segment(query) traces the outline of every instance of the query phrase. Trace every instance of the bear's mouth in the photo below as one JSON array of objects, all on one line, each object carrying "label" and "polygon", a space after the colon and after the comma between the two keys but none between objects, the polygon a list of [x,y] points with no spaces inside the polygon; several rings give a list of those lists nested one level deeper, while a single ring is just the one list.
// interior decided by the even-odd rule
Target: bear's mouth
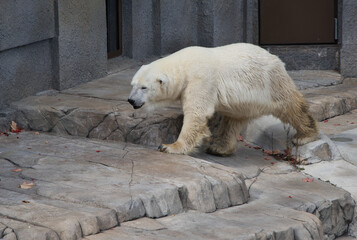
[{"label": "bear's mouth", "polygon": [[140,106],[136,105],[133,105],[134,110],[135,109],[138,109],[142,107],[145,103],[141,104]]}]

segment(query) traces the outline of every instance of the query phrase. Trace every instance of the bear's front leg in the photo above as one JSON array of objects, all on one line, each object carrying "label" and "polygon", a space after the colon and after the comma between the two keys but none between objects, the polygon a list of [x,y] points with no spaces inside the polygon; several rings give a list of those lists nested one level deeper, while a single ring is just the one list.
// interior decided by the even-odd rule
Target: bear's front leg
[{"label": "bear's front leg", "polygon": [[187,154],[193,151],[194,148],[202,143],[203,138],[210,136],[210,131],[207,125],[208,118],[203,118],[193,114],[184,114],[184,121],[182,129],[178,138],[176,142],[172,144],[163,144],[159,146],[159,151],[167,153],[180,154]]}]

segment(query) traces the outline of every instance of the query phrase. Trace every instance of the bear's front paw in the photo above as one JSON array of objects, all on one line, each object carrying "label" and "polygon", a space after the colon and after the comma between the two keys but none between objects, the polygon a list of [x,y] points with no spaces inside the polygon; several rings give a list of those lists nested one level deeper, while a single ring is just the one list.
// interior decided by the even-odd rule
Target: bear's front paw
[{"label": "bear's front paw", "polygon": [[176,142],[172,144],[161,144],[158,148],[159,151],[162,152],[176,154],[184,154],[186,153],[183,148],[181,144],[177,142]]}]

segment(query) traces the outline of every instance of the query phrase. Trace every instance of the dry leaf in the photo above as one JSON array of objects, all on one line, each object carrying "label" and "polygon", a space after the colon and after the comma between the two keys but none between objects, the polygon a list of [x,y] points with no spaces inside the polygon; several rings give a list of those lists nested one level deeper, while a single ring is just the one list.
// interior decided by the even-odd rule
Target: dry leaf
[{"label": "dry leaf", "polygon": [[24,200],[21,202],[26,203],[30,203],[30,201]]},{"label": "dry leaf", "polygon": [[19,187],[22,189],[31,189],[34,185],[34,183],[32,182],[27,183],[29,182],[27,182],[22,183]]},{"label": "dry leaf", "polygon": [[313,178],[305,177],[307,178],[302,178],[302,181],[307,182],[313,182],[314,180],[314,178]]},{"label": "dry leaf", "polygon": [[39,132],[34,132],[35,135],[39,135]]},{"label": "dry leaf", "polygon": [[239,141],[243,141],[244,140],[243,136],[239,135],[237,139]]},{"label": "dry leaf", "polygon": [[14,133],[18,133],[22,131],[22,129],[17,126],[16,122],[12,121],[11,122],[11,126],[10,124],[11,130],[11,132]]},{"label": "dry leaf", "polygon": [[264,150],[263,152],[269,155],[272,155],[273,154],[271,150]]},{"label": "dry leaf", "polygon": [[11,129],[12,131],[16,131],[17,127],[17,126],[16,122],[12,121],[11,122]]},{"label": "dry leaf", "polygon": [[263,158],[266,160],[270,160],[270,158],[268,157]]},{"label": "dry leaf", "polygon": [[280,150],[275,150],[271,153],[274,155],[280,154]]},{"label": "dry leaf", "polygon": [[14,172],[18,172],[22,170],[21,168],[16,168],[18,169],[13,169],[10,171]]}]

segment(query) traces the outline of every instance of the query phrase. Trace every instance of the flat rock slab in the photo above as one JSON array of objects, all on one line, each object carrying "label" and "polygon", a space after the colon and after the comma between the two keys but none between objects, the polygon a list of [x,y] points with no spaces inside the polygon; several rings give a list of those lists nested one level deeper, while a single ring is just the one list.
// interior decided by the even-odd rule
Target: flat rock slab
[{"label": "flat rock slab", "polygon": [[[213,212],[219,209],[243,204],[248,201],[248,191],[243,177],[238,171],[227,168],[223,166],[188,156],[170,155],[134,145],[55,136],[36,132],[23,132],[19,134],[4,135],[0,136],[0,216],[25,223],[34,226],[41,227],[42,236],[56,235],[59,239],[79,239],[83,236],[91,235],[118,225],[119,223],[146,216],[156,218],[179,213],[191,209],[200,212]],[[17,233],[23,228],[16,224],[10,225],[0,219],[0,223]],[[19,188],[25,181],[34,185],[28,189]],[[39,235],[32,239],[49,239]]]},{"label": "flat rock slab", "polygon": [[[338,160],[340,161],[322,162],[316,164],[304,166],[304,172],[322,180],[328,182],[346,190],[350,193],[354,200],[357,201],[357,167],[354,165],[344,160]],[[355,209],[354,217],[348,229],[348,234],[357,238],[357,209]]]},{"label": "flat rock slab", "polygon": [[[214,157],[203,153],[197,153],[196,158],[188,156],[165,154],[146,148],[126,143],[64,137],[34,132],[23,132],[0,137],[0,215],[15,222],[10,222],[0,219],[1,226],[7,229],[6,236],[23,236],[25,225],[33,229],[34,239],[79,239],[86,236],[100,237],[115,233],[118,239],[123,235],[143,239],[152,235],[154,239],[162,239],[166,236],[178,239],[185,237],[198,239],[212,235],[211,239],[232,239],[236,236],[241,236],[245,239],[250,239],[255,236],[267,237],[274,236],[278,239],[321,239],[322,233],[332,239],[345,233],[352,218],[355,204],[348,192],[316,179],[312,182],[302,181],[307,177],[287,163],[272,159],[266,160],[261,150],[241,145],[234,156],[227,158]],[[160,219],[149,221],[148,225],[127,221],[145,217]],[[18,188],[25,182],[35,183],[31,189]],[[122,226],[97,235],[97,233],[117,226],[121,222]],[[17,172],[11,170],[22,168]]]},{"label": "flat rock slab", "polygon": [[[254,203],[264,206],[278,205],[301,211],[312,213],[321,220],[325,235],[333,239],[346,233],[355,226],[353,222],[357,221],[353,217],[357,215],[353,213],[355,208],[355,202],[350,194],[351,188],[336,188],[324,179],[320,180],[318,175],[314,175],[310,172],[305,172],[312,175],[305,175],[299,172],[296,168],[285,162],[278,161],[271,157],[264,155],[260,149],[250,148],[241,144],[234,156],[224,158],[212,156],[202,153],[194,155],[212,162],[223,164],[227,167],[240,170],[246,178],[250,195],[250,200],[247,205]],[[324,168],[321,173],[325,172],[326,177],[331,173],[335,171],[339,173],[343,182],[344,170],[348,169],[348,165],[339,171],[334,168]],[[301,166],[301,170],[306,167],[317,167],[313,168],[319,173],[318,163],[313,165]],[[350,185],[355,180],[351,178]],[[329,163],[324,161],[319,164]],[[352,171],[346,171],[347,174]]]},{"label": "flat rock slab", "polygon": [[288,71],[288,73],[300,90],[309,88],[313,88],[317,87],[334,85],[341,84],[343,80],[343,78],[338,72],[325,70],[326,71],[310,70],[299,70],[297,71]]},{"label": "flat rock slab", "polygon": [[158,219],[150,219],[144,218],[123,223],[120,227],[95,235],[85,238],[91,240],[138,239],[240,239],[299,239],[303,240],[316,239],[332,239],[347,232],[348,224],[352,219],[355,204],[350,195],[343,190],[334,187],[330,184],[317,180],[310,182],[303,181],[306,176],[295,171],[284,162],[263,168],[260,174],[251,180],[250,190],[251,198],[248,204],[222,209],[212,213],[199,213],[195,211],[191,211]]},{"label": "flat rock slab", "polygon": [[242,208],[232,208],[222,211],[218,211],[214,214],[205,214],[194,212],[189,212],[175,216],[154,220],[141,219],[125,223],[121,226],[109,231],[85,238],[91,240],[141,239],[165,239],[169,240],[190,239],[237,239],[241,240],[264,239],[289,240],[299,239],[303,240],[318,239],[323,239],[322,228],[318,219],[310,214],[278,206],[271,206],[267,207],[253,205]]},{"label": "flat rock slab", "polygon": [[343,84],[328,87],[324,87],[309,89],[302,91],[310,107],[310,110],[313,116],[319,121],[341,115],[346,113],[357,108],[357,79],[345,79]]},{"label": "flat rock slab", "polygon": [[349,162],[357,166],[357,125],[356,128],[349,130],[330,136],[330,139],[335,143],[341,154],[344,159]]},{"label": "flat rock slab", "polygon": [[343,132],[349,130],[356,128],[357,128],[357,109],[356,109],[342,115],[331,118],[326,121],[319,122],[319,129],[324,133],[329,136]]}]

